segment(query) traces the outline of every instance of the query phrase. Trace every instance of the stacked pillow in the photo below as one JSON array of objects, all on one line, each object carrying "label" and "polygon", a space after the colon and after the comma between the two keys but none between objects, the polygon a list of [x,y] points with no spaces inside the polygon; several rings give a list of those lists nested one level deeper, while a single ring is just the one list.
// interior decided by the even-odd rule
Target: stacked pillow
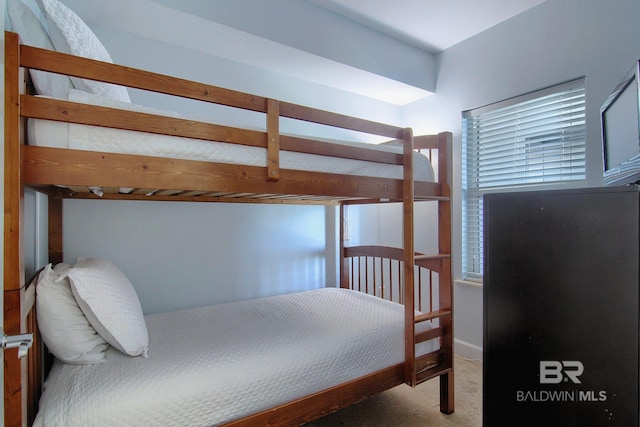
[{"label": "stacked pillow", "polygon": [[[105,351],[110,345],[127,355],[147,357],[148,335],[141,307],[135,290],[125,275],[110,262],[94,258],[80,258],[73,268],[67,264],[47,265],[37,277],[36,299],[37,317],[42,338],[49,349],[57,358],[67,363],[82,364],[101,363],[105,361]],[[19,33],[22,43],[43,49],[52,50],[105,62],[113,63],[111,56],[97,37],[78,15],[57,0],[37,0],[40,10],[35,12],[21,0],[7,0],[7,9],[11,30]],[[38,94],[65,99],[73,88],[125,102],[131,102],[126,87],[36,70],[29,71]]]},{"label": "stacked pillow", "polygon": [[47,265],[37,277],[36,298],[37,319],[42,337],[52,354],[66,363],[81,364],[101,363],[105,361],[105,350],[111,345],[126,355],[147,357],[148,349],[148,332],[138,297],[128,278],[111,262],[96,258],[79,258],[76,264],[72,267],[66,264],[59,264],[52,268],[51,264]]},{"label": "stacked pillow", "polygon": [[[105,351],[110,345],[127,355],[147,357],[148,348],[148,335],[141,307],[135,290],[125,275],[110,262],[94,258],[80,258],[74,267],[67,264],[47,265],[37,277],[36,299],[37,317],[42,338],[49,349],[57,358],[67,363],[82,364],[101,363],[105,361]],[[36,12],[20,0],[7,0],[7,9],[11,30],[19,33],[22,43],[43,49],[52,50],[105,62],[113,63],[112,58],[97,37],[78,15],[57,0],[36,0],[41,10]],[[125,102],[131,102],[126,87],[95,81],[34,70],[29,71],[38,94],[65,99],[73,88]]]},{"label": "stacked pillow", "polygon": [[[112,59],[107,50],[96,36],[81,18],[58,0],[38,0],[46,29],[33,11],[24,3],[20,0],[7,0],[7,8],[11,29],[19,34],[23,43],[45,49],[52,50],[105,62],[113,63]],[[66,99],[68,91],[71,87],[96,94],[105,96],[121,101],[130,102],[130,97],[126,88],[117,85],[80,78],[64,76],[32,70],[31,74],[37,94]]]},{"label": "stacked pillow", "polygon": [[[7,11],[12,31],[17,32],[20,36],[22,43],[39,48],[50,50],[55,50],[53,45],[44,27],[31,9],[20,0],[7,0]],[[66,99],[68,91],[73,86],[69,77],[37,70],[30,70],[30,74],[36,90],[39,94]]]}]

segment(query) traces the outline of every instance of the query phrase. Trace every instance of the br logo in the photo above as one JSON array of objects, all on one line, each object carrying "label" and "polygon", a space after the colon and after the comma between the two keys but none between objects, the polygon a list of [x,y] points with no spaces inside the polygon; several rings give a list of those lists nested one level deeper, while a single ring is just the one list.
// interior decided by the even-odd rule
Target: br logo
[{"label": "br logo", "polygon": [[540,384],[558,384],[564,381],[570,380],[575,384],[582,384],[578,377],[584,373],[584,365],[579,361],[540,361]]}]

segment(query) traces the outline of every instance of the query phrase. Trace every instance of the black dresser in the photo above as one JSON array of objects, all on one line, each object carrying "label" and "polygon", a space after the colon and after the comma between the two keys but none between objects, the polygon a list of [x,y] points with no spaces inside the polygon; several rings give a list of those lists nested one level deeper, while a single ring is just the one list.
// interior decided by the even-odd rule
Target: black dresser
[{"label": "black dresser", "polygon": [[542,191],[487,195],[484,199],[484,291],[483,418],[485,427],[504,425],[533,426],[639,426],[639,363],[640,195],[637,185],[573,190]]}]

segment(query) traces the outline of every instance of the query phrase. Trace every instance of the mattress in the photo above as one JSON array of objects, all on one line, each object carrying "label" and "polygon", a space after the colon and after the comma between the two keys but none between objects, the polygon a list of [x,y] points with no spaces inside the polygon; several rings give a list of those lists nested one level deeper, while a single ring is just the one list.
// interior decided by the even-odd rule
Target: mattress
[{"label": "mattress", "polygon": [[[266,167],[266,149],[262,148],[222,142],[216,142],[85,125],[36,119],[29,119],[28,124],[29,145],[154,156]],[[280,168],[287,169],[399,179],[403,178],[401,166],[364,161],[293,152],[281,150],[280,155]],[[118,101],[82,91],[71,89],[68,96],[69,101],[182,118],[179,114]],[[416,153],[414,159],[414,178],[419,181],[434,181],[433,169],[428,159],[423,155]],[[403,148],[389,144],[372,144],[331,140],[332,143],[367,148],[386,152],[401,153]]]},{"label": "mattress", "polygon": [[[344,289],[326,288],[297,293],[146,316],[150,347],[148,358],[126,356],[111,347],[107,352],[107,363],[95,365],[69,365],[56,360],[44,386],[35,426],[176,426],[194,426],[217,425],[317,392],[404,361],[403,306],[362,293]],[[419,345],[419,352],[426,353],[439,348],[435,339]]]}]

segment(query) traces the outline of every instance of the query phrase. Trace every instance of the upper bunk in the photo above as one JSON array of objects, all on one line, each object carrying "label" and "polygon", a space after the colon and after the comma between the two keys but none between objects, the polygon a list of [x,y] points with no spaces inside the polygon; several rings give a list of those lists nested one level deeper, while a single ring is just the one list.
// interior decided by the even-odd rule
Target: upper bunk
[{"label": "upper bunk", "polygon": [[[17,33],[5,32],[5,154],[17,159],[18,173],[9,172],[7,176],[22,177],[22,183],[52,196],[82,198],[324,204],[388,202],[412,200],[445,199],[449,197],[450,152],[451,136],[449,132],[426,136],[413,136],[411,129],[361,119],[178,78],[21,44]],[[264,114],[264,129],[243,128],[190,119],[72,89],[66,99],[35,95],[29,76],[34,70],[184,98]],[[280,126],[283,117],[388,138],[389,144],[348,143],[281,133]],[[434,177],[431,161],[415,149],[422,149],[434,153],[431,160],[438,168]],[[236,157],[215,157],[220,151],[225,155],[238,148]],[[157,152],[154,144],[170,147],[168,152]],[[54,136],[66,133],[66,141],[59,142]],[[196,157],[184,156],[185,151],[197,153]],[[83,138],[91,140],[84,145]]]}]

